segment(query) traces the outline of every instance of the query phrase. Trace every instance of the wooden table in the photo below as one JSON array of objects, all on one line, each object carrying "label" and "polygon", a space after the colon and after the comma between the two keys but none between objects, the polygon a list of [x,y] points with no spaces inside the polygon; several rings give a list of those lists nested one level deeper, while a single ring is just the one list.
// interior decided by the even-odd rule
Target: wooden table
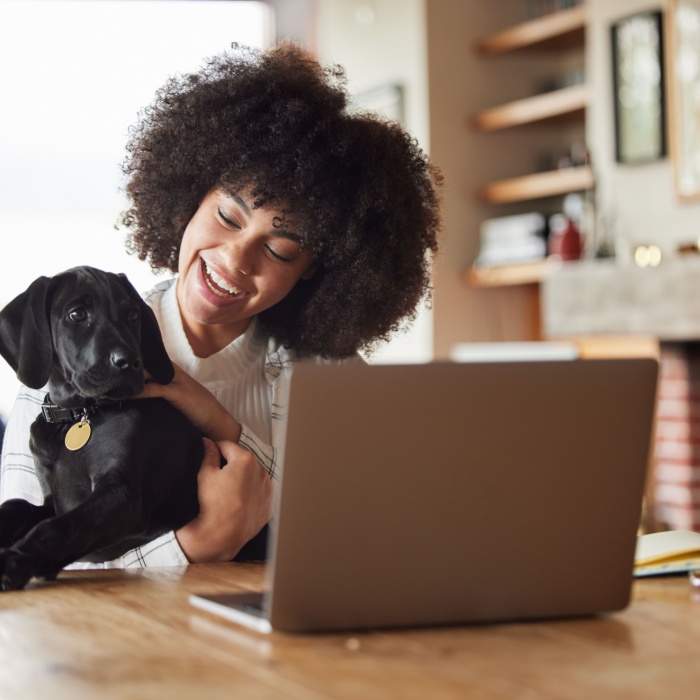
[{"label": "wooden table", "polygon": [[287,698],[407,699],[476,698],[480,699],[599,698],[700,698],[700,593],[692,591],[685,576],[636,582],[633,605],[625,611],[605,618],[536,623],[308,636],[260,635],[190,607],[188,594],[259,589],[263,581],[263,565],[216,564],[169,569],[64,572],[56,582],[38,584],[25,591],[0,594],[0,697],[4,700],[130,699]]}]

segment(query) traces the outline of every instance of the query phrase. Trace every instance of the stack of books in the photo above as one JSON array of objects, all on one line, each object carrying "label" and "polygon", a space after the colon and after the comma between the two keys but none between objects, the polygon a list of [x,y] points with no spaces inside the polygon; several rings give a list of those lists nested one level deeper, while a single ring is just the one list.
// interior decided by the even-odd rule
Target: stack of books
[{"label": "stack of books", "polygon": [[488,267],[529,262],[540,260],[546,257],[547,250],[546,243],[546,218],[538,212],[518,215],[494,218],[483,221],[480,231],[480,251],[474,265]]}]

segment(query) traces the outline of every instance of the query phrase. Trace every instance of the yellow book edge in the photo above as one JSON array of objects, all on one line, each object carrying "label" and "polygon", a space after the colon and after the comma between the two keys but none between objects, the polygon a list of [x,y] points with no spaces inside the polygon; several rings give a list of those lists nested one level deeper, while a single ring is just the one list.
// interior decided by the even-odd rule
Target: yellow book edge
[{"label": "yellow book edge", "polygon": [[667,531],[638,536],[635,557],[634,576],[639,577],[686,572],[695,569],[700,569],[700,533],[682,530]]}]

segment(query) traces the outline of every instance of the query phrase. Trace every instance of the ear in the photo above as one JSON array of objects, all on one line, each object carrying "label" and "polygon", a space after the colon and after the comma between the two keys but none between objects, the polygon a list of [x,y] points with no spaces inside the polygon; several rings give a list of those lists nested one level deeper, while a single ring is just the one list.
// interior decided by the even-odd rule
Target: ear
[{"label": "ear", "polygon": [[165,348],[157,320],[153,311],[143,300],[124,274],[118,274],[119,281],[129,294],[131,298],[137,298],[140,304],[141,320],[141,349],[145,367],[157,383],[164,384],[169,384],[174,376],[174,368]]},{"label": "ear", "polygon": [[28,289],[13,300],[0,312],[0,354],[14,370],[19,381],[30,388],[39,389],[47,383],[51,372],[53,361],[53,346],[49,319],[50,293],[52,291],[51,278],[41,276],[31,284]]}]

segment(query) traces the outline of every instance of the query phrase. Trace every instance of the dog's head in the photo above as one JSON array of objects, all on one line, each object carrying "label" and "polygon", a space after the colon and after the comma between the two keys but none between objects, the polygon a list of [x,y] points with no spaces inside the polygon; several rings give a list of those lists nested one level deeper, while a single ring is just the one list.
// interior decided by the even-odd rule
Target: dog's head
[{"label": "dog's head", "polygon": [[155,316],[124,275],[104,272],[90,267],[76,267],[53,277],[40,277],[0,312],[0,353],[10,365],[22,383],[37,390],[48,383],[52,399],[63,406],[84,405],[85,400],[120,400],[139,393],[143,387],[145,367],[156,382],[167,384],[173,379],[174,369],[166,353]]}]

